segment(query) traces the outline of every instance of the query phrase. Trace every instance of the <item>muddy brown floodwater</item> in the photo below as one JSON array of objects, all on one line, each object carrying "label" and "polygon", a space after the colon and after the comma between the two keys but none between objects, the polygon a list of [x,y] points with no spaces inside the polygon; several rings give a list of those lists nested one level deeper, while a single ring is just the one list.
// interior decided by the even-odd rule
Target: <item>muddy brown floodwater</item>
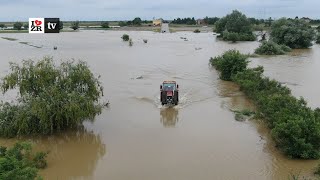
[{"label": "muddy brown floodwater", "polygon": [[[46,55],[53,56],[55,60],[75,58],[87,61],[96,74],[101,74],[107,98],[111,102],[111,106],[98,116],[94,122],[85,122],[83,127],[76,131],[62,133],[53,136],[27,139],[33,141],[37,150],[49,150],[48,168],[41,171],[41,175],[48,180],[66,179],[79,180],[87,179],[134,180],[150,179],[155,180],[172,180],[253,179],[287,179],[291,173],[312,177],[312,171],[319,161],[313,160],[291,160],[282,155],[274,146],[267,128],[259,121],[236,122],[230,109],[254,108],[251,102],[240,92],[235,84],[219,80],[217,72],[208,65],[209,58],[220,54],[229,49],[235,48],[244,53],[251,53],[258,46],[258,42],[231,43],[218,41],[212,33],[202,33],[198,34],[187,32],[164,34],[149,32],[128,32],[135,44],[131,47],[120,39],[124,32],[114,31],[82,31],[77,33],[43,34],[1,34],[0,37],[18,38],[17,42],[0,39],[0,71],[3,76],[7,71],[9,61],[19,62],[23,59],[38,59]],[[309,50],[297,51],[285,56],[251,58],[251,66],[262,65],[266,68],[265,74],[286,84],[292,89],[294,95],[305,97],[311,107],[320,107],[319,95],[320,89],[318,82],[320,63],[320,47],[316,45]],[[180,86],[180,105],[173,108],[161,107],[159,101],[159,85],[164,80],[176,80]],[[0,139],[0,145],[10,145],[20,139]],[[1,98],[7,100],[14,98],[14,93]],[[143,39],[148,39],[148,44],[143,43]],[[186,37],[187,41],[180,37]],[[57,50],[52,49],[57,46]]]}]

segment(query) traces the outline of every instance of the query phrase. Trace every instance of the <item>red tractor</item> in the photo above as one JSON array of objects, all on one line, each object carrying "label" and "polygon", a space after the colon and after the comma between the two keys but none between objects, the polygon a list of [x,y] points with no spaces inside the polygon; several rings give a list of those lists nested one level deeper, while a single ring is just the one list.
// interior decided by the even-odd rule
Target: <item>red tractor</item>
[{"label": "red tractor", "polygon": [[179,85],[174,81],[164,81],[160,87],[160,100],[162,105],[168,104],[169,105],[178,105],[179,99]]}]

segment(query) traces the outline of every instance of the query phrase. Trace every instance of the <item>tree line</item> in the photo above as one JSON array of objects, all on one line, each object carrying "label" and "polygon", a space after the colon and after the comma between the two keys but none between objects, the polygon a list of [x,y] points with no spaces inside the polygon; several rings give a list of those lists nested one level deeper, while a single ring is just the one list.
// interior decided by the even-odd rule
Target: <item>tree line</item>
[{"label": "tree line", "polygon": [[210,64],[220,72],[220,78],[224,80],[236,82],[245,94],[254,101],[257,107],[256,117],[264,119],[271,130],[271,134],[277,145],[277,147],[290,157],[295,158],[309,159],[320,158],[320,108],[312,109],[307,106],[307,102],[302,98],[297,98],[292,95],[290,89],[275,80],[263,76],[264,69],[260,66],[256,68],[248,68],[248,56],[240,53],[239,51],[233,50],[229,50],[222,55],[210,59]]}]

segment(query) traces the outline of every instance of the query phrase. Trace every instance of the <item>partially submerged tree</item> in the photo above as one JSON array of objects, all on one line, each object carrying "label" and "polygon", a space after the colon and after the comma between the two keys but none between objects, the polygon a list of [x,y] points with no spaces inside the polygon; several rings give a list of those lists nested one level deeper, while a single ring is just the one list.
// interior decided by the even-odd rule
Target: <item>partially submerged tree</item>
[{"label": "partially submerged tree", "polygon": [[51,134],[55,132],[71,128],[75,128],[85,120],[92,119],[101,111],[102,105],[99,101],[100,97],[103,96],[103,88],[98,78],[94,76],[85,62],[81,61],[78,62],[70,61],[63,62],[59,65],[55,65],[52,58],[45,57],[45,58],[37,62],[30,60],[24,60],[21,65],[14,63],[10,63],[10,73],[4,77],[1,86],[1,91],[5,93],[12,89],[16,89],[19,93],[15,103],[0,103],[0,136],[11,137],[19,135],[38,134]]},{"label": "partially submerged tree", "polygon": [[290,52],[291,50],[292,49],[287,46],[283,45],[279,45],[272,41],[263,41],[262,43],[255,51],[256,54],[265,55],[282,55],[286,53],[286,52]]},{"label": "partially submerged tree", "polygon": [[271,30],[271,38],[275,43],[279,44],[283,44],[290,47],[291,48],[307,48],[311,46],[312,46],[312,41],[314,40],[315,34],[314,30],[311,27],[306,21],[299,19],[292,19],[290,20],[283,18],[273,22]]},{"label": "partially submerged tree", "polygon": [[79,29],[79,21],[74,21],[73,23],[72,21],[70,28],[73,28],[71,29],[75,30]]},{"label": "partially submerged tree", "polygon": [[231,77],[241,71],[243,71],[246,69],[249,62],[247,59],[248,59],[248,56],[246,55],[241,54],[239,51],[235,50],[230,50],[226,52],[221,56],[218,56],[214,58],[211,58],[210,61],[211,65],[221,72],[220,74],[220,78],[224,80],[231,80]]},{"label": "partially submerged tree", "polygon": [[[235,10],[230,14],[229,14],[221,19],[215,23],[215,28],[216,32],[221,34],[224,40],[239,41],[254,41],[256,38],[252,31],[252,26],[250,22],[246,16],[240,12],[236,10]],[[234,38],[235,34],[239,38]]]},{"label": "partially submerged tree", "polygon": [[123,40],[124,41],[129,41],[130,38],[128,34],[123,34],[123,36],[121,37]]},{"label": "partially submerged tree", "polygon": [[21,30],[22,29],[23,23],[21,22],[16,22],[13,24],[13,28],[17,30]]}]

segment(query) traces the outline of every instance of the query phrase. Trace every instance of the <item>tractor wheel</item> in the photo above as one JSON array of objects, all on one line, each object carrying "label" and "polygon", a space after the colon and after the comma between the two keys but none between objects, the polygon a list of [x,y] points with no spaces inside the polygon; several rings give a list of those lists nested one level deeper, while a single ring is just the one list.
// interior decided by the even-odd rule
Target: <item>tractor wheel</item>
[{"label": "tractor wheel", "polygon": [[178,91],[175,91],[174,94],[174,104],[177,105],[178,105],[179,99],[178,94],[179,96]]},{"label": "tractor wheel", "polygon": [[167,104],[166,99],[167,101],[167,95],[165,91],[164,91],[162,92],[161,93],[161,101],[162,105]]}]

